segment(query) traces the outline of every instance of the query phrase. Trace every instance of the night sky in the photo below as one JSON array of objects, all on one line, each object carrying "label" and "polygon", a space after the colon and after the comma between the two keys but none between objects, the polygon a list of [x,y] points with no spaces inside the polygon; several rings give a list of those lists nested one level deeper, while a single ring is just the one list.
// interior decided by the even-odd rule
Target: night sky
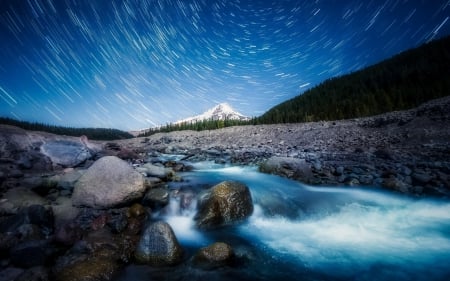
[{"label": "night sky", "polygon": [[258,116],[273,106],[297,95],[328,78],[358,70],[402,51],[450,34],[450,0],[306,0],[302,1],[278,0],[132,0],[124,1],[102,0],[0,0],[0,115],[22,120],[76,127],[109,127],[127,130],[146,128],[196,115],[222,102],[228,102],[234,109],[248,116]]}]

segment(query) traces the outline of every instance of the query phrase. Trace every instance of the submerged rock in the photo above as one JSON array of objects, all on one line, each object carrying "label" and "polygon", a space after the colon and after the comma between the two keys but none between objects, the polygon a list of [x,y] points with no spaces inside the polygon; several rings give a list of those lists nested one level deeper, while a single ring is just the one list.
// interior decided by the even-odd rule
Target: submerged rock
[{"label": "submerged rock", "polygon": [[225,181],[211,188],[198,202],[199,206],[198,212],[194,218],[198,227],[203,228],[212,228],[232,224],[248,217],[253,213],[253,205],[251,195],[248,187],[240,182],[230,181]]},{"label": "submerged rock", "polygon": [[142,175],[137,172],[126,162],[114,156],[107,156],[97,160],[75,184],[72,200],[75,206],[86,206],[99,209],[103,209],[112,207],[127,203],[131,201],[142,197],[145,190],[144,180]]},{"label": "submerged rock", "polygon": [[200,249],[196,254],[193,259],[193,263],[197,266],[208,269],[212,269],[213,268],[227,265],[231,263],[233,259],[234,255],[234,251],[233,251],[232,247],[225,243],[221,242],[216,242],[216,243]]},{"label": "submerged rock", "polygon": [[138,262],[156,266],[164,266],[178,264],[182,259],[183,251],[172,229],[168,223],[160,221],[151,224],[144,230],[135,252],[135,257]]}]

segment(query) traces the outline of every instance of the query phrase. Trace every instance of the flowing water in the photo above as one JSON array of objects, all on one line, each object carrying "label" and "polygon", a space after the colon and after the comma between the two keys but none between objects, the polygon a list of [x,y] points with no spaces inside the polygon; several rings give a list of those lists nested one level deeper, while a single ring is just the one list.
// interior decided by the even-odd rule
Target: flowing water
[{"label": "flowing water", "polygon": [[[172,268],[155,268],[139,265],[129,265],[117,280],[394,280],[450,280],[450,202],[445,200],[414,198],[374,189],[364,189],[309,187],[293,181],[275,176],[258,173],[255,167],[222,166],[207,162],[196,164],[196,171],[183,174],[184,182],[172,185],[171,188],[179,190],[179,194],[190,195],[189,205],[181,204],[182,196],[173,196],[170,205],[154,219],[164,219],[172,226],[181,244],[186,250],[186,258],[183,264]],[[195,200],[192,195],[224,180],[235,180],[243,182],[250,188],[255,206],[254,214],[243,224],[212,231],[199,231],[193,225],[192,219],[195,212]],[[199,248],[217,241],[227,242],[234,248],[237,258],[236,263],[228,267],[211,270],[198,269],[190,265],[189,258]]]}]

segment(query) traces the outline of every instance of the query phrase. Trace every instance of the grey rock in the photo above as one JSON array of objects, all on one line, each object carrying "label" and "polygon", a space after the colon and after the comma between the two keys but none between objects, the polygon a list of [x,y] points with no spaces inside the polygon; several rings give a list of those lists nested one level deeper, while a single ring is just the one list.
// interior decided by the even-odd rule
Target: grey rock
[{"label": "grey rock", "polygon": [[89,150],[83,143],[79,142],[64,140],[53,140],[55,141],[50,141],[41,146],[41,153],[49,157],[54,164],[58,164],[65,167],[73,167],[78,165],[82,163],[88,159],[92,156]]},{"label": "grey rock", "polygon": [[130,201],[141,198],[145,192],[145,188],[143,176],[137,172],[126,162],[114,156],[106,156],[96,161],[76,183],[72,196],[72,201],[75,206],[86,206],[99,209],[109,208],[130,202]]},{"label": "grey rock", "polygon": [[155,188],[148,190],[143,199],[142,202],[143,205],[151,207],[153,210],[162,208],[168,204],[169,204],[169,190],[166,188],[161,187],[163,188]]},{"label": "grey rock", "polygon": [[154,165],[150,163],[147,163],[140,167],[136,170],[142,173],[144,173],[149,177],[156,177],[162,179],[166,179],[172,175],[174,171],[170,168]]},{"label": "grey rock", "polygon": [[178,241],[170,225],[165,222],[160,221],[151,224],[144,230],[141,237],[135,252],[135,257],[138,262],[155,266],[162,266],[173,265],[181,262],[183,255],[183,250]]},{"label": "grey rock", "polygon": [[284,157],[273,156],[259,166],[260,171],[266,173],[280,175],[285,177],[299,180],[307,183],[310,182],[313,177],[310,165],[303,159]]}]

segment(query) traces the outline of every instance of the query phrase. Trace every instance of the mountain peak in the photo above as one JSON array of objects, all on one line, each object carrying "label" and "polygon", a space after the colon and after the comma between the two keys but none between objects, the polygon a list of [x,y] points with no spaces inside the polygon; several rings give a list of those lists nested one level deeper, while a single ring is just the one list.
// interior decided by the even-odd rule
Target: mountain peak
[{"label": "mountain peak", "polygon": [[210,109],[199,115],[191,117],[175,122],[175,124],[183,123],[187,122],[190,123],[194,123],[199,121],[208,120],[223,120],[227,119],[232,120],[249,120],[250,118],[245,116],[238,112],[233,109],[228,103],[224,102],[216,105]]}]

